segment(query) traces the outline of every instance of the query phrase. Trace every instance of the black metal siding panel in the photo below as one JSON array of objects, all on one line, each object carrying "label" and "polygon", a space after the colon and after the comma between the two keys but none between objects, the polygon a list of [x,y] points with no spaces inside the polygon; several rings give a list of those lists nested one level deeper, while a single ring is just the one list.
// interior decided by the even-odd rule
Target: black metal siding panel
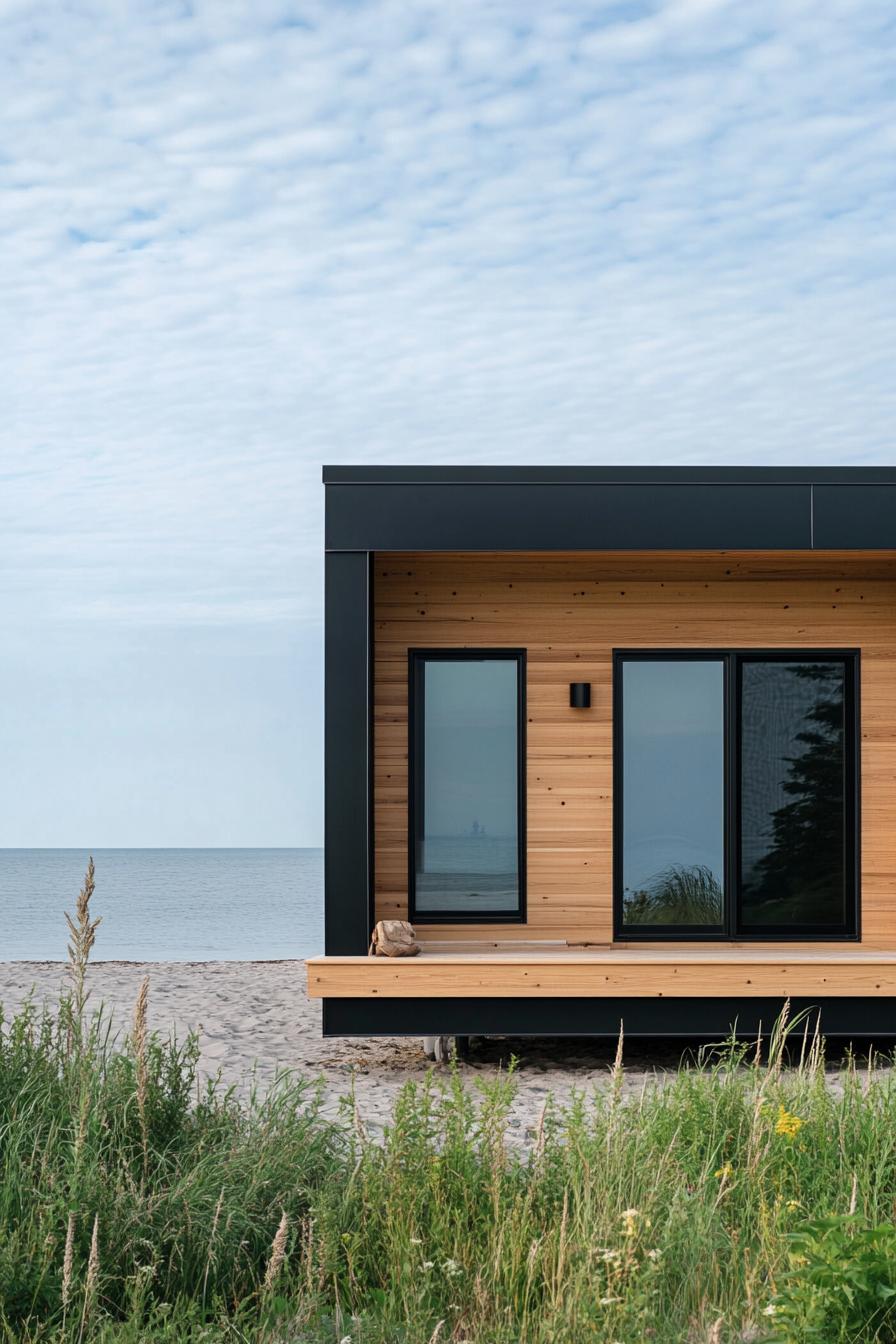
[{"label": "black metal siding panel", "polygon": [[370,839],[370,716],[370,556],[362,552],[328,554],[325,565],[325,948],[328,955],[360,955],[366,953],[371,926],[372,857]]},{"label": "black metal siding panel", "polygon": [[896,547],[896,485],[863,484],[842,486],[818,485],[814,488],[814,544],[816,548],[837,549],[888,549]]},{"label": "black metal siding panel", "polygon": [[[324,1036],[425,1035],[591,1036],[615,1038],[623,1021],[626,1037],[698,1037],[724,1039],[735,1026],[738,1034],[752,1040],[760,1029],[768,1034],[784,1006],[784,999],[769,998],[529,998],[455,998],[328,999],[323,1001]],[[820,1012],[821,1030],[829,1036],[896,1037],[896,1000],[889,998],[838,997],[819,1000],[795,999],[790,1002],[791,1016],[810,1009],[809,1032],[813,1030],[816,1013]]]},{"label": "black metal siding panel", "polygon": [[349,484],[328,486],[326,544],[329,550],[525,551],[564,550],[804,549],[812,545],[810,484],[528,484],[512,482],[497,484]]}]

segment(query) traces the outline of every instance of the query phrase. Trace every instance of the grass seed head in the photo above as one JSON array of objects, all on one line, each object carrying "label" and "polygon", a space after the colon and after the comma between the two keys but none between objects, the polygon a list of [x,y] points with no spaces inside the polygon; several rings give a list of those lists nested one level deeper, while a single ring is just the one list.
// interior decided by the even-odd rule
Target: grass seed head
[{"label": "grass seed head", "polygon": [[74,1237],[76,1225],[76,1214],[73,1210],[69,1212],[63,1259],[63,1269],[61,1291],[63,1310],[67,1309],[70,1301],[72,1280],[74,1241]]},{"label": "grass seed head", "polygon": [[98,1231],[99,1215],[95,1213],[90,1247],[85,1285],[82,1315],[79,1336],[79,1344],[83,1339],[90,1316],[96,1291],[99,1271]]},{"label": "grass seed head", "polygon": [[266,1269],[264,1281],[264,1290],[270,1290],[274,1283],[279,1273],[285,1258],[285,1252],[288,1227],[288,1219],[284,1210],[273,1240],[271,1253]]},{"label": "grass seed head", "polygon": [[77,899],[74,920],[66,911],[65,916],[69,931],[70,939],[68,946],[69,971],[74,987],[74,1003],[77,1014],[80,1020],[88,996],[84,989],[86,972],[101,917],[90,920],[90,901],[95,891],[95,867],[93,857],[90,855],[83,885]]}]

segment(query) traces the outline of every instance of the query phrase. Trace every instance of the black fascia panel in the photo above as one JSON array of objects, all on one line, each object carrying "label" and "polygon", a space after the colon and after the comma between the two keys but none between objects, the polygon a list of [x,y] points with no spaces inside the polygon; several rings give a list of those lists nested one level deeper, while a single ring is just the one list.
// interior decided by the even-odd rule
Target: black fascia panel
[{"label": "black fascia panel", "polygon": [[484,465],[480,466],[362,465],[327,465],[322,468],[323,483],[330,485],[359,484],[375,485],[414,484],[505,484],[509,483],[548,484],[568,483],[579,484],[812,484],[820,485],[896,484],[896,467],[808,467],[804,466],[762,467],[739,466],[733,467],[705,466],[671,467],[647,466],[600,466]]},{"label": "black fascia panel", "polygon": [[[754,1040],[758,1032],[770,1033],[785,1004],[784,998],[652,997],[638,998],[551,997],[485,998],[331,998],[323,1000],[323,1032],[325,1036],[426,1035],[586,1036],[616,1038],[623,1022],[626,1037],[695,1037],[724,1040],[734,1028],[739,1036]],[[896,1034],[896,999],[858,996],[790,1000],[791,1017],[808,1010],[810,1035],[820,1015],[820,1031],[829,1036],[893,1038]]]},{"label": "black fascia panel", "polygon": [[329,550],[523,551],[580,550],[804,549],[812,547],[810,484],[626,484],[562,483],[543,485],[510,481],[497,484],[332,484],[327,487],[326,545]]},{"label": "black fascia panel", "polygon": [[896,549],[896,485],[872,484],[855,484],[846,486],[817,485],[814,490],[814,544],[816,548],[837,549]]}]

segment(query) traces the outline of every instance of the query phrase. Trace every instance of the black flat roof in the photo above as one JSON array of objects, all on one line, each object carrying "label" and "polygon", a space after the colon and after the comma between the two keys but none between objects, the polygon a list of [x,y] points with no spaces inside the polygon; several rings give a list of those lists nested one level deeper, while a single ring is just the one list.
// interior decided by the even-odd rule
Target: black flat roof
[{"label": "black flat roof", "polygon": [[790,466],[773,467],[763,466],[627,466],[607,467],[570,465],[562,466],[520,465],[509,466],[323,465],[322,474],[324,484],[392,485],[401,484],[651,484],[806,484],[845,485],[896,484],[896,466],[838,466],[834,467]]}]

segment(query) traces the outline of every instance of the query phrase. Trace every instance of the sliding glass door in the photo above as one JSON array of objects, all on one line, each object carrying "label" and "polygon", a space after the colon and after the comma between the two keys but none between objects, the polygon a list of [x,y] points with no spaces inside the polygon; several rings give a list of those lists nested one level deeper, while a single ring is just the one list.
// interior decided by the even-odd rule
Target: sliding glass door
[{"label": "sliding glass door", "polygon": [[658,659],[625,659],[616,670],[621,680],[619,699],[623,709],[620,735],[622,803],[620,825],[622,910],[625,926],[718,934],[724,929],[725,823],[724,663],[720,658],[677,657]]},{"label": "sliding glass door", "polygon": [[778,937],[853,937],[857,935],[858,655],[853,651],[662,651],[617,651],[614,660],[614,853],[616,937]]},{"label": "sliding glass door", "polygon": [[855,781],[850,738],[850,664],[840,660],[743,658],[739,663],[739,848],[740,926],[747,931],[845,929],[849,922],[851,850],[853,844]]}]

